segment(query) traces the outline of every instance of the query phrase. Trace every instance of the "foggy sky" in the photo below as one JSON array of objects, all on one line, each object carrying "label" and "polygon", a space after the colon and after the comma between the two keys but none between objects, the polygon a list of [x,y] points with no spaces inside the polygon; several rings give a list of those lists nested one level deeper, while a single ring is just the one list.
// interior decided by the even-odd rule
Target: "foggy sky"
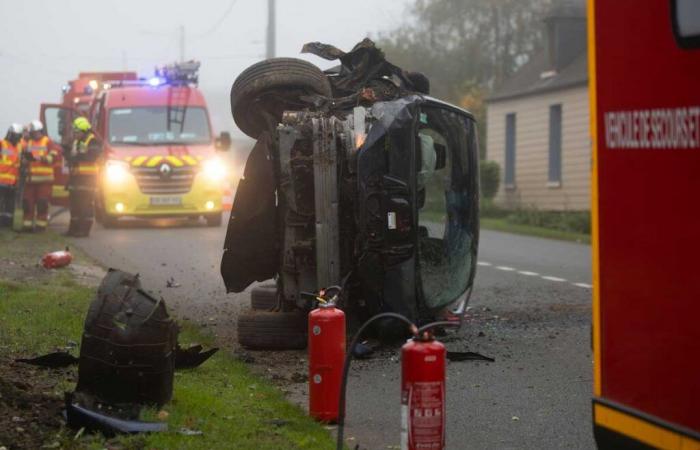
[{"label": "foggy sky", "polygon": [[[60,102],[62,85],[82,71],[137,70],[142,77],[151,75],[154,66],[174,61],[179,57],[178,27],[185,25],[185,57],[201,60],[200,85],[208,102],[215,132],[228,130],[238,134],[230,115],[228,94],[234,78],[249,65],[264,58],[267,15],[267,0],[237,0],[225,20],[220,21],[232,0],[121,0],[117,1],[77,0],[0,0],[0,16],[3,30],[0,45],[0,129],[2,136],[11,122],[27,123],[38,116],[40,102]],[[302,44],[312,41],[331,43],[346,51],[363,38],[398,26],[410,0],[356,0],[349,2],[334,0],[277,0],[277,56],[297,56],[311,61],[325,69],[333,64],[316,57],[299,55]]]}]

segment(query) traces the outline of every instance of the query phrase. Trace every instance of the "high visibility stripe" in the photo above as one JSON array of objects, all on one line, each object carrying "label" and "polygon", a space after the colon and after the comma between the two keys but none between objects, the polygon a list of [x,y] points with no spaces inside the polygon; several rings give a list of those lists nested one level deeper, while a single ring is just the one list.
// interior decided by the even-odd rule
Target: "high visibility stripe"
[{"label": "high visibility stripe", "polygon": [[30,174],[53,174],[53,167],[41,166],[31,166],[30,169]]},{"label": "high visibility stripe", "polygon": [[75,170],[74,174],[75,173],[80,174],[96,174],[97,172],[97,167],[95,166],[79,166],[73,170]]},{"label": "high visibility stripe", "polygon": [[16,182],[17,178],[14,174],[2,173],[0,171],[0,183],[5,184],[13,184]]},{"label": "high visibility stripe", "polygon": [[44,176],[31,175],[29,182],[34,183],[42,183],[46,182],[46,183],[55,181],[53,176],[42,175]]},{"label": "high visibility stripe", "polygon": [[161,156],[153,156],[146,164],[147,167],[154,167],[158,164],[163,160],[163,157]]},{"label": "high visibility stripe", "polygon": [[166,155],[166,160],[172,164],[176,167],[182,167],[184,164],[181,159],[171,155],[167,156]]},{"label": "high visibility stripe", "polygon": [[42,220],[36,220],[36,226],[45,228],[46,227],[48,226],[48,221]]},{"label": "high visibility stripe", "polygon": [[54,198],[64,198],[69,196],[69,192],[66,190],[64,185],[57,185],[55,183],[52,187],[52,192],[51,197]]},{"label": "high visibility stripe", "polygon": [[183,155],[181,158],[188,164],[192,166],[196,165],[198,164],[197,160],[192,157],[188,155]]},{"label": "high visibility stripe", "polygon": [[143,165],[143,163],[149,158],[146,156],[139,156],[133,160],[132,165],[137,167]]},{"label": "high visibility stripe", "polygon": [[700,441],[672,430],[647,421],[601,404],[596,403],[594,407],[595,423],[600,426],[604,427],[655,448],[671,450],[700,450]]},{"label": "high visibility stripe", "polygon": [[593,283],[592,298],[593,380],[593,395],[600,397],[602,393],[602,374],[600,300],[600,264],[598,198],[598,169],[597,150],[598,146],[597,121],[597,113],[595,27],[595,0],[588,0],[587,24],[588,28],[588,61],[589,83],[590,126],[591,148],[591,244],[592,250],[592,279]]}]

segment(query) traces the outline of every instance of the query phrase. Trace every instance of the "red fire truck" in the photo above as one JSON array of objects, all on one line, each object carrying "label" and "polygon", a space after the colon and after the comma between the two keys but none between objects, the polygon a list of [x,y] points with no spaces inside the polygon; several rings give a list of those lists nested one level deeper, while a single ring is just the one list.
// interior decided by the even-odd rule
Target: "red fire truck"
[{"label": "red fire truck", "polygon": [[[62,89],[62,100],[61,104],[65,107],[74,109],[82,114],[87,115],[96,96],[104,87],[107,80],[138,80],[137,72],[80,72],[77,78],[66,83]],[[68,174],[68,169],[61,158],[57,158],[54,164],[54,183],[51,200],[52,204],[66,207],[68,203],[68,192],[65,188]],[[56,129],[48,130],[51,135],[57,135],[60,128],[63,135],[68,136],[72,125],[68,119],[62,113],[58,121],[50,124]]]},{"label": "red fire truck", "polygon": [[594,386],[593,417],[595,436],[599,448],[613,449],[626,448],[700,449],[700,278],[698,266],[700,251],[700,215],[695,208],[700,188],[700,3],[696,0],[589,0],[589,57],[593,169],[592,197],[594,282],[593,305]]}]

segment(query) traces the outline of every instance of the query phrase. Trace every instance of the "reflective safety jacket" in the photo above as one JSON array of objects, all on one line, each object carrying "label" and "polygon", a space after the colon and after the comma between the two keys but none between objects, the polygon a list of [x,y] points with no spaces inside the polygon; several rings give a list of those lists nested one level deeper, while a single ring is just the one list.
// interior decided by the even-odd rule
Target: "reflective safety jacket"
[{"label": "reflective safety jacket", "polygon": [[68,187],[68,191],[79,190],[95,190],[97,183],[97,163],[102,151],[102,143],[96,138],[94,134],[90,133],[82,140],[74,140],[72,147],[68,153],[64,152],[64,156],[69,164],[70,173]]},{"label": "reflective safety jacket", "polygon": [[0,185],[9,186],[14,186],[17,181],[19,169],[19,161],[20,153],[22,148],[21,143],[14,144],[4,139],[0,141]]},{"label": "reflective safety jacket", "polygon": [[27,151],[31,154],[32,160],[29,165],[28,178],[28,183],[52,183],[54,180],[54,170],[53,165],[54,161],[57,156],[57,152],[49,146],[52,144],[46,135],[37,140],[30,139],[27,144]]}]

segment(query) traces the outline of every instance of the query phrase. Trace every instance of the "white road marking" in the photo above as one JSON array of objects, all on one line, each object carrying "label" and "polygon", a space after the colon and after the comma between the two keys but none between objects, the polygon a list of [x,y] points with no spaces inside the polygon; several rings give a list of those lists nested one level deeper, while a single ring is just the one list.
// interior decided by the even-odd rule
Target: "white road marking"
[{"label": "white road marking", "polygon": [[566,279],[552,276],[542,276],[541,278],[545,280],[557,282],[564,282],[568,281]]},{"label": "white road marking", "polygon": [[[480,266],[488,267],[492,266],[497,269],[503,271],[510,272],[514,271],[521,275],[528,276],[539,276],[541,279],[554,282],[565,282],[569,281],[564,278],[557,277],[553,276],[545,276],[541,275],[537,272],[522,270],[518,270],[512,267],[508,266],[493,266],[493,264],[489,262],[483,261],[479,261],[476,263]],[[571,282],[572,285],[583,288],[587,289],[591,289],[592,285],[585,283],[577,283]]]},{"label": "white road marking", "polygon": [[526,271],[518,271],[519,274],[529,276],[539,276],[540,274],[536,272]]}]

